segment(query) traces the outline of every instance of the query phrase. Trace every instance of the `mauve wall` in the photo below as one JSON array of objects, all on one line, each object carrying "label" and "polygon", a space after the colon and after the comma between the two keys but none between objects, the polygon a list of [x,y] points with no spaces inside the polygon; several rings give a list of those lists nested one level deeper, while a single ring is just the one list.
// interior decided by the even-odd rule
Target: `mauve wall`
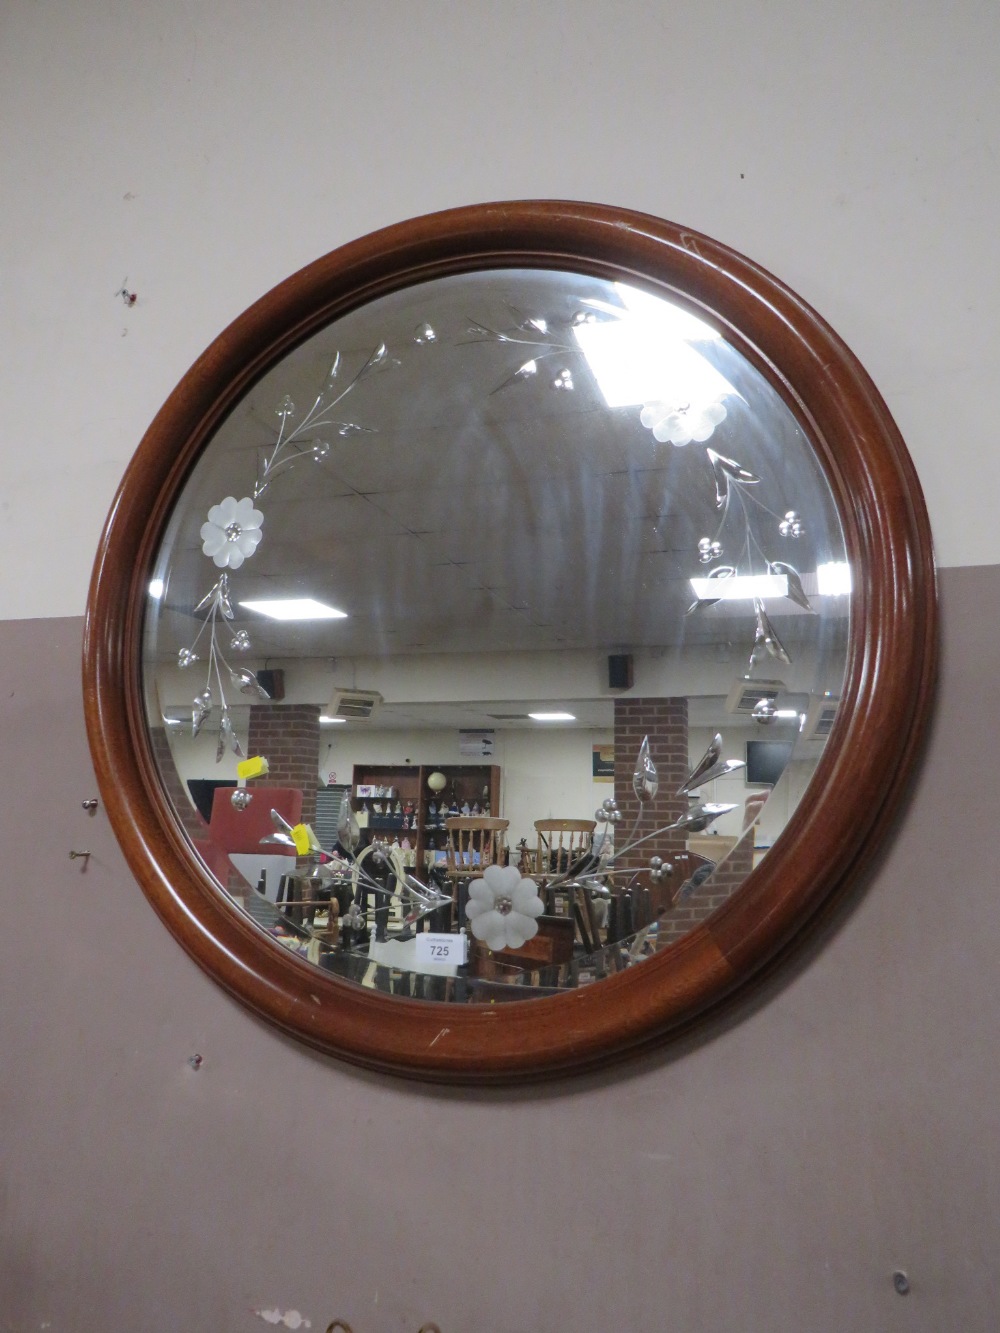
[{"label": "mauve wall", "polygon": [[[627,1329],[691,1331],[995,1330],[1000,1240],[997,1026],[1000,938],[991,765],[998,746],[993,669],[1000,652],[1000,456],[983,425],[997,419],[1000,277],[996,256],[999,13],[994,3],[704,3],[400,0],[179,0],[169,5],[9,0],[0,17],[0,406],[0,666],[2,964],[0,968],[0,1330],[253,1332],[268,1310],[321,1331],[339,1314],[359,1332],[413,1329],[434,1318],[445,1333]],[[582,198],[649,210],[711,233],[777,272],[827,317],[869,368],[906,436],[927,494],[943,575],[945,627],[942,691],[929,751],[892,846],[833,927],[748,1008],[677,1051],[599,1076],[530,1092],[448,1093],[362,1075],[305,1051],[249,1017],[187,962],[137,890],[104,820],[80,807],[95,791],[83,730],[77,661],[87,579],[103,518],[138,438],[184,369],[229,320],[276,281],[340,242],[406,216],[479,199],[536,196]],[[139,301],[129,310],[113,294],[126,275]],[[892,1292],[895,1267],[911,1274],[910,1296]]]},{"label": "mauve wall", "polygon": [[[0,1255],[0,1328],[218,1333],[266,1327],[254,1310],[297,1311],[320,1331],[338,1314],[356,1329],[413,1332],[431,1318],[447,1333],[630,1329],[788,1331],[995,1330],[1000,1239],[999,1064],[995,1057],[1000,936],[990,755],[999,743],[991,665],[1000,655],[1000,571],[986,568],[946,571],[943,579],[946,649],[938,712],[927,757],[891,849],[831,930],[747,1008],[680,1049],[606,1074],[529,1091],[444,1091],[359,1073],[302,1049],[246,1014],[200,973],[161,926],[126,869],[102,810],[90,817],[80,803],[95,792],[78,697],[65,683],[82,630],[76,618],[2,624],[0,712],[7,780],[0,818],[6,865],[0,884],[4,1008],[0,1031],[3,1245]],[[897,1267],[911,1275],[912,1294],[896,1296],[890,1278]],[[74,847],[93,851],[89,864],[67,859]]]}]

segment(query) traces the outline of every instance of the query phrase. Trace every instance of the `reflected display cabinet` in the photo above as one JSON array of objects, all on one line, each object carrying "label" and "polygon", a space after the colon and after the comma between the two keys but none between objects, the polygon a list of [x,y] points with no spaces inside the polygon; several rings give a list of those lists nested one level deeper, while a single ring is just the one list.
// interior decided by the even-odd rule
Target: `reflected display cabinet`
[{"label": "reflected display cabinet", "polygon": [[[415,868],[426,867],[433,862],[435,852],[443,854],[446,845],[445,818],[450,815],[473,814],[500,814],[501,770],[499,765],[392,765],[356,764],[353,769],[352,804],[359,822],[363,843],[369,843],[377,837],[390,843],[407,841],[413,855],[406,860]],[[428,779],[434,780],[434,788],[428,785]]]}]

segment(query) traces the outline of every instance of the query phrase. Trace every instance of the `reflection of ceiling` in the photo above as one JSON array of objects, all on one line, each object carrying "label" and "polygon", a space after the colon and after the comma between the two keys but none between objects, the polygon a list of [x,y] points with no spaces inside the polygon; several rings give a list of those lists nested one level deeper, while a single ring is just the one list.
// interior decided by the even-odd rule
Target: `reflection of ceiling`
[{"label": "reflection of ceiling", "polygon": [[[607,410],[567,327],[584,296],[609,297],[609,285],[581,277],[507,273],[450,279],[382,299],[312,339],[262,380],[221,429],[178,505],[162,572],[167,588],[147,645],[150,655],[167,662],[192,640],[202,618],[192,611],[220,573],[202,553],[198,533],[209,507],[225,496],[251,494],[259,459],[275,443],[278,404],[288,393],[302,416],[323,385],[336,351],[342,352],[341,384],[353,375],[381,340],[399,364],[365,379],[344,399],[335,416],[373,432],[341,436],[328,427],[305,436],[331,445],[323,462],[304,456],[274,476],[258,503],[264,517],[263,540],[251,559],[230,575],[237,627],[249,630],[256,658],[315,658],[587,648],[610,652],[684,643],[735,643],[738,657],[753,646],[754,622],[748,605],[735,617],[733,604],[686,618],[692,575],[704,575],[696,543],[718,525],[713,478],[703,445],[659,445],[638,420],[638,406]],[[791,414],[746,362],[722,343],[705,347],[740,393],[710,443],[761,475],[755,494],[776,516],[793,507],[805,517],[806,534],[798,543],[779,538],[773,518],[751,506],[760,549],[726,549],[726,558],[761,561],[761,551],[807,571],[843,556],[830,498]],[[568,350],[538,361],[538,374],[498,390],[532,351],[517,343],[467,340],[471,321],[509,330],[516,319],[510,308],[544,316]],[[347,611],[347,620],[281,625],[239,608],[241,599],[307,595]],[[783,601],[767,608],[790,655],[816,642],[820,620]],[[550,387],[563,366],[572,370],[573,391]],[[413,332],[428,320],[437,341],[419,345]],[[826,605],[843,624],[844,598]]]}]

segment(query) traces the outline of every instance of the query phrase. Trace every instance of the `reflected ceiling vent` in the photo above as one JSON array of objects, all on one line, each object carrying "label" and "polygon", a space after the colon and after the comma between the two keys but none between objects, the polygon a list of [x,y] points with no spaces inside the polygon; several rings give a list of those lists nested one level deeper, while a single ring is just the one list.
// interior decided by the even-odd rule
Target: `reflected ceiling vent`
[{"label": "reflected ceiling vent", "polygon": [[726,712],[733,714],[751,716],[756,706],[763,700],[773,704],[786,688],[783,682],[774,680],[750,680],[741,676],[734,683],[726,700]]},{"label": "reflected ceiling vent", "polygon": [[802,740],[817,738],[825,739],[830,733],[839,708],[840,699],[827,695],[811,697],[801,731]]},{"label": "reflected ceiling vent", "polygon": [[375,710],[384,701],[380,692],[337,688],[334,692],[327,710],[327,715],[336,718],[364,720],[370,718]]},{"label": "reflected ceiling vent", "polygon": [[527,713],[487,713],[486,716],[493,720],[528,720],[529,716]]}]

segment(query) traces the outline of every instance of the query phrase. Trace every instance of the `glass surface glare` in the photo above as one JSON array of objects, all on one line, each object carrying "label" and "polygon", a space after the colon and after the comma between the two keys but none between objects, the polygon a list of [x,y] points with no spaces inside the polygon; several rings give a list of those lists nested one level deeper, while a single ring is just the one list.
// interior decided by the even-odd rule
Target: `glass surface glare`
[{"label": "glass surface glare", "polygon": [[[198,460],[175,505],[152,573],[162,591],[147,604],[142,658],[149,722],[163,784],[195,849],[237,906],[284,948],[360,985],[415,998],[488,1003],[504,985],[528,997],[597,982],[670,946],[736,892],[801,802],[835,715],[847,658],[850,569],[831,489],[797,418],[773,387],[719,332],[665,299],[602,279],[560,271],[504,269],[441,278],[381,297],[330,324],[271,368],[235,407]],[[747,741],[786,742],[789,756],[774,788],[746,781]],[[310,599],[326,618],[274,619],[263,604]],[[492,949],[471,927],[486,916],[516,944]],[[264,756],[271,770],[236,787],[241,758]],[[504,823],[475,830],[445,823],[456,818]],[[443,937],[463,935],[458,958]]]}]

